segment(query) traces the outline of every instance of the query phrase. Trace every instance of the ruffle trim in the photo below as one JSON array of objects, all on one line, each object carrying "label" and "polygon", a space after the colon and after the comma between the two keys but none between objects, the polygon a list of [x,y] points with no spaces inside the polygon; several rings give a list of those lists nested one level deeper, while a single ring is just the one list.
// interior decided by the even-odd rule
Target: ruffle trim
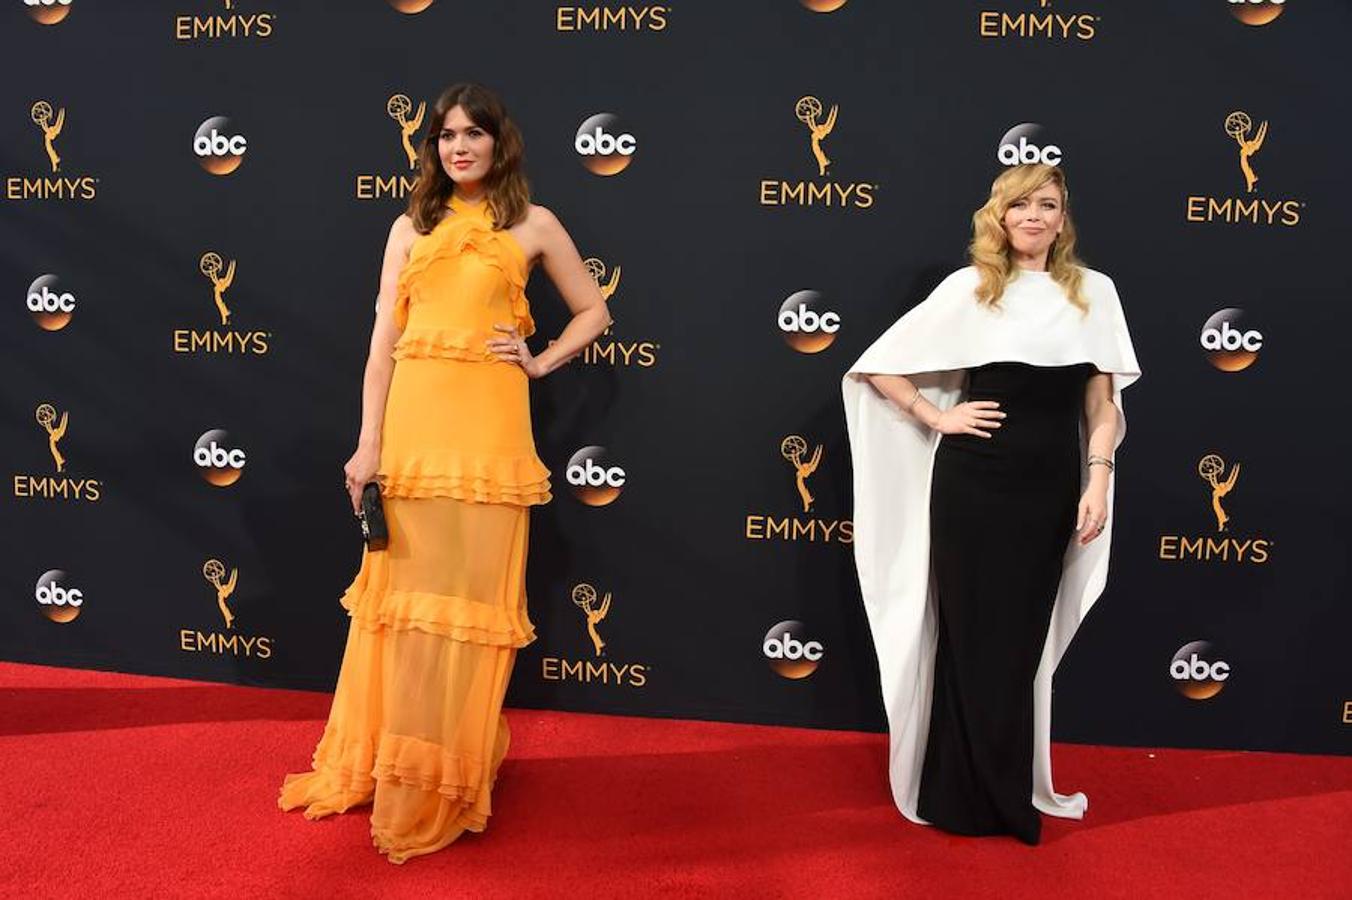
[{"label": "ruffle trim", "polygon": [[[307,817],[316,818],[369,801],[377,782],[394,782],[441,795],[449,801],[473,806],[482,791],[491,790],[494,776],[484,761],[448,752],[440,745],[410,736],[381,732],[377,740],[338,735],[330,726],[324,733],[313,757],[313,772],[288,777],[280,792],[278,806],[284,810],[308,805]],[[476,814],[483,825],[487,818]]]},{"label": "ruffle trim", "polygon": [[510,457],[461,457],[419,458],[403,460],[377,473],[385,496],[419,498],[446,497],[470,502],[497,503],[526,506],[548,503],[551,498],[548,469],[534,455]]},{"label": "ruffle trim", "polygon": [[393,359],[416,358],[437,358],[473,361],[497,361],[497,357],[487,349],[487,341],[493,336],[476,329],[417,329],[404,331],[396,343],[391,355]]},{"label": "ruffle trim", "polygon": [[390,590],[372,587],[367,579],[358,579],[339,600],[358,627],[371,632],[385,630],[406,631],[413,630],[440,635],[462,642],[510,648],[523,648],[535,639],[534,627],[524,614],[516,615],[503,608],[477,602],[461,597],[423,592]]},{"label": "ruffle trim", "polygon": [[429,248],[408,261],[401,272],[397,286],[395,312],[396,323],[402,330],[407,324],[411,288],[418,278],[436,261],[453,258],[472,251],[487,264],[501,271],[509,284],[511,309],[522,337],[530,336],[536,330],[525,291],[527,272],[527,261],[513,238],[503,231],[494,231],[485,219],[462,213],[449,216],[422,240],[434,242]]}]

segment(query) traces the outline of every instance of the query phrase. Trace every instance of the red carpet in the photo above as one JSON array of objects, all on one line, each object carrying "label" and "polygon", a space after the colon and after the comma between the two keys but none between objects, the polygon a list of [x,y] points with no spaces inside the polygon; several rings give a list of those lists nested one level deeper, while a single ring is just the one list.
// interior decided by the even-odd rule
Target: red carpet
[{"label": "red carpet", "polygon": [[1088,792],[1092,807],[1084,823],[1046,819],[1043,846],[1029,849],[1010,839],[959,839],[902,821],[885,791],[885,739],[879,735],[512,710],[513,747],[500,775],[490,829],[429,857],[392,867],[371,848],[364,811],[313,823],[274,807],[282,774],[306,768],[330,699],[325,695],[0,663],[0,897],[211,897],[246,898],[628,896],[1006,897],[1352,898],[1352,758],[1057,745],[1058,786]]}]

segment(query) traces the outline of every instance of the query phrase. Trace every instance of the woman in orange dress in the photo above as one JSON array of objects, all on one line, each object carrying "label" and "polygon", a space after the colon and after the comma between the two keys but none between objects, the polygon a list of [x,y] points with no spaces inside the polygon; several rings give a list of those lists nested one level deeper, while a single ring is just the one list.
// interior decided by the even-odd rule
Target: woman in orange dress
[{"label": "woman in orange dress", "polygon": [[[501,707],[517,649],[533,640],[524,587],[529,507],[550,500],[549,473],[534,451],[527,384],[572,359],[611,323],[605,301],[562,225],[547,209],[532,205],[521,167],[523,140],[496,95],[481,86],[461,83],[446,90],[436,103],[420,152],[420,175],[407,212],[394,222],[385,251],[377,313],[364,377],[361,427],[357,450],[345,466],[345,482],[356,510],[364,483],[379,480],[390,535],[386,550],[364,552],[360,572],[341,600],[352,620],[329,719],[313,758],[313,771],[287,776],[278,803],[284,809],[303,807],[312,820],[370,802],[373,844],[395,864],[444,847],[464,832],[486,828],[492,785],[510,738]],[[530,266],[541,263],[573,315],[557,340],[536,356],[524,341],[535,330],[524,290]]]}]

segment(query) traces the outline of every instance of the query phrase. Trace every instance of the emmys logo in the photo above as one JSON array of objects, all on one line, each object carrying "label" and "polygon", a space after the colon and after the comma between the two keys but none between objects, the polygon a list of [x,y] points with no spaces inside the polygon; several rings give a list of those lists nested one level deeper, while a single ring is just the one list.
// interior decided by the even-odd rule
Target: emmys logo
[{"label": "emmys logo", "polygon": [[272,656],[274,639],[267,637],[242,635],[234,630],[236,615],[229,603],[236,591],[239,573],[237,568],[232,569],[219,559],[209,558],[203,565],[201,572],[203,578],[214,591],[216,606],[222,618],[226,633],[211,631],[204,633],[200,629],[179,629],[179,649],[184,652],[207,652],[225,655],[252,657],[267,659]]},{"label": "emmys logo", "polygon": [[44,274],[33,281],[28,290],[25,306],[36,324],[41,328],[48,331],[56,331],[66,327],[72,319],[76,304],[76,298],[71,292],[61,290],[57,276],[53,274]]},{"label": "emmys logo", "polygon": [[217,253],[209,251],[203,255],[199,261],[199,270],[212,284],[213,298],[222,326],[228,325],[231,313],[224,299],[224,294],[233,284],[236,268],[236,260],[231,260],[227,266]]},{"label": "emmys logo", "polygon": [[1211,512],[1215,522],[1214,534],[1192,538],[1180,535],[1161,535],[1158,556],[1161,560],[1182,561],[1229,562],[1263,564],[1269,560],[1274,543],[1268,539],[1248,537],[1242,540],[1229,535],[1231,518],[1223,502],[1236,486],[1242,466],[1237,462],[1227,470],[1227,463],[1218,453],[1208,453],[1198,461],[1196,473],[1210,489]]},{"label": "emmys logo", "polygon": [[1212,508],[1217,522],[1216,531],[1221,532],[1226,531],[1229,517],[1222,506],[1221,501],[1234,487],[1240,473],[1240,465],[1237,461],[1231,469],[1229,476],[1222,481],[1217,479],[1225,470],[1226,462],[1217,454],[1207,454],[1198,463],[1198,475],[1211,486]]},{"label": "emmys logo", "polygon": [[37,580],[35,588],[35,598],[41,611],[49,620],[59,623],[67,623],[75,619],[79,614],[84,601],[84,595],[80,589],[69,587],[69,578],[66,572],[61,570],[48,570]]},{"label": "emmys logo", "polygon": [[387,102],[387,113],[400,128],[402,146],[408,161],[408,167],[411,171],[417,168],[418,154],[409,139],[421,127],[426,109],[425,101],[419,103],[416,114],[411,120],[406,117],[412,110],[412,101],[405,94],[394,94]]},{"label": "emmys logo", "polygon": [[617,264],[607,280],[607,266],[603,261],[595,257],[588,257],[584,262],[584,266],[600,290],[604,300],[609,301],[618,288],[621,276],[621,267]]},{"label": "emmys logo", "polygon": [[226,300],[226,294],[233,285],[238,261],[231,259],[227,262],[218,252],[208,251],[201,256],[198,262],[198,271],[211,284],[211,298],[221,327],[216,330],[179,328],[173,331],[170,337],[174,353],[213,353],[265,355],[269,350],[270,332],[255,330],[242,331],[227,328],[233,312]]},{"label": "emmys logo", "polygon": [[236,588],[238,577],[238,569],[233,569],[223,585],[222,581],[226,573],[226,567],[220,560],[212,558],[207,560],[204,564],[202,574],[206,581],[215,588],[218,608],[222,615],[226,629],[233,629],[234,616],[228,605],[228,600]]},{"label": "emmys logo", "polygon": [[803,7],[814,12],[821,13],[830,13],[840,9],[849,1],[847,0],[800,0]]},{"label": "emmys logo", "polygon": [[1244,187],[1243,196],[1219,198],[1203,195],[1191,195],[1186,198],[1186,221],[1201,223],[1220,222],[1239,224],[1297,226],[1306,202],[1293,199],[1270,199],[1255,195],[1259,176],[1253,165],[1253,158],[1264,146],[1269,133],[1268,123],[1265,119],[1255,128],[1251,116],[1241,109],[1227,114],[1221,128],[1236,144],[1237,164]]},{"label": "emmys logo", "polygon": [[1244,328],[1245,311],[1238,308],[1225,308],[1213,314],[1206,322],[1200,336],[1200,342],[1209,362],[1217,369],[1227,372],[1236,372],[1247,368],[1255,362],[1262,347],[1264,338],[1260,331]]},{"label": "emmys logo", "polygon": [[584,613],[588,635],[593,642],[594,655],[598,657],[604,655],[605,643],[598,632],[596,626],[607,617],[611,603],[611,595],[608,591],[598,602],[597,590],[591,585],[584,582],[575,586],[572,592],[572,602]]},{"label": "emmys logo", "polygon": [[12,201],[33,199],[92,200],[96,195],[98,179],[90,176],[66,177],[62,172],[62,158],[55,143],[63,130],[66,119],[66,110],[44,99],[35,101],[30,108],[30,119],[41,135],[41,145],[45,155],[46,164],[43,168],[44,174],[31,177],[22,175],[5,177],[5,198]]},{"label": "emmys logo", "polygon": [[425,101],[419,101],[415,113],[413,101],[404,93],[396,93],[388,98],[385,109],[387,115],[399,129],[400,144],[407,167],[406,172],[391,172],[387,174],[357,174],[355,180],[356,189],[355,194],[357,200],[388,199],[404,199],[414,190],[417,180],[418,152],[414,144],[414,138],[424,122],[426,107]]},{"label": "emmys logo", "polygon": [[32,105],[30,112],[30,116],[33,122],[41,130],[43,137],[43,145],[53,173],[60,171],[60,157],[55,147],[55,141],[62,131],[65,120],[65,108],[54,113],[51,104],[44,100],[39,100]]},{"label": "emmys logo", "polygon": [[429,8],[436,0],[388,0],[391,7],[400,12],[405,14],[412,15],[420,13]]},{"label": "emmys logo", "polygon": [[58,425],[56,409],[49,404],[43,403],[36,408],[36,420],[47,433],[49,448],[57,474],[65,470],[66,460],[58,448],[58,443],[66,434],[68,423],[68,413],[62,412]]},{"label": "emmys logo", "polygon": [[44,25],[55,25],[65,20],[71,10],[72,0],[22,0],[30,17],[34,21]]},{"label": "emmys logo", "polygon": [[1051,10],[1051,0],[1035,0],[1037,12],[1021,11],[1016,13],[994,10],[983,10],[978,13],[978,33],[980,37],[997,39],[1020,38],[1055,40],[1069,40],[1073,38],[1083,41],[1093,40],[1097,33],[1097,25],[1101,17],[1087,13],[1062,13]]},{"label": "emmys logo", "polygon": [[203,15],[177,15],[174,20],[174,38],[179,41],[209,40],[231,38],[267,38],[272,35],[276,16],[271,12],[251,13],[246,14],[233,12],[239,0],[223,0],[225,14]]},{"label": "emmys logo", "polygon": [[[581,360],[583,365],[636,366],[647,368],[655,365],[660,344],[649,341],[626,341],[617,339],[613,333],[612,326],[608,326],[602,334],[582,351]],[[590,257],[583,261],[586,269],[596,283],[604,299],[609,303],[613,300],[620,285],[622,268],[617,263],[611,271],[600,258]]]},{"label": "emmys logo", "polygon": [[1010,128],[1001,139],[997,149],[997,158],[1002,165],[1009,166],[1040,163],[1050,165],[1059,165],[1064,157],[1061,148],[1054,144],[1045,143],[1045,130],[1040,124],[1025,122]]},{"label": "emmys logo", "polygon": [[763,206],[850,207],[865,209],[874,206],[874,193],[879,186],[875,183],[844,183],[825,179],[833,162],[823,142],[834,133],[840,108],[833,103],[827,113],[821,100],[811,95],[804,95],[796,101],[793,108],[795,118],[807,129],[807,144],[818,181],[771,179],[762,179],[759,183],[759,203]]},{"label": "emmys logo", "polygon": [[595,174],[603,176],[613,176],[627,168],[637,150],[637,139],[633,134],[625,132],[617,116],[609,113],[599,113],[589,117],[579,127],[575,135],[574,148],[586,168]]},{"label": "emmys logo", "polygon": [[807,451],[808,444],[805,439],[798,435],[789,435],[782,440],[780,448],[781,456],[792,465],[795,471],[795,484],[803,505],[803,512],[810,512],[814,501],[805,480],[816,471],[820,463],[823,450],[822,445],[818,444],[809,461],[804,462],[802,457]]},{"label": "emmys logo", "polygon": [[230,119],[223,116],[213,116],[203,121],[195,132],[192,149],[202,167],[209,173],[220,176],[229,175],[239,168],[248,149],[248,141],[244,135],[235,131]]},{"label": "emmys logo", "polygon": [[615,8],[601,6],[587,7],[560,4],[556,9],[555,30],[561,32],[578,32],[582,31],[605,32],[611,31],[634,32],[657,32],[666,30],[672,7],[665,5],[627,5]]},{"label": "emmys logo", "polygon": [[242,475],[247,462],[247,454],[243,449],[232,447],[228,432],[221,429],[213,429],[201,434],[194,447],[193,461],[207,482],[218,487],[225,487],[234,484]]},{"label": "emmys logo", "polygon": [[1230,10],[1235,18],[1247,25],[1254,26],[1260,26],[1268,24],[1280,16],[1284,9],[1285,0],[1228,0]]},{"label": "emmys logo", "polygon": [[765,634],[762,647],[763,654],[769,661],[771,669],[786,679],[804,679],[815,672],[823,656],[824,648],[820,642],[804,638],[808,632],[802,621],[786,620],[778,623]]},{"label": "emmys logo", "polygon": [[625,470],[618,466],[605,465],[607,450],[604,446],[591,445],[578,450],[569,460],[565,475],[575,497],[588,506],[605,506],[617,499],[626,483],[627,477]]},{"label": "emmys logo", "polygon": [[1216,652],[1211,643],[1206,641],[1195,641],[1183,645],[1173,656],[1169,670],[1170,677],[1179,693],[1192,700],[1207,700],[1220,693],[1231,674],[1230,665],[1223,660],[1209,661],[1215,658]]},{"label": "emmys logo", "polygon": [[25,474],[17,474],[13,476],[14,497],[22,499],[40,498],[44,499],[97,501],[101,498],[102,484],[97,479],[87,478],[74,479],[63,475],[67,469],[67,460],[59,445],[67,432],[69,421],[68,412],[58,413],[55,407],[48,403],[42,403],[36,408],[35,419],[47,437],[47,446],[57,476],[44,476]]},{"label": "emmys logo", "polygon": [[1267,134],[1268,124],[1265,120],[1250,137],[1250,133],[1253,129],[1253,124],[1248,114],[1242,111],[1235,111],[1228,115],[1224,124],[1224,129],[1228,135],[1234,138],[1238,146],[1239,166],[1244,177],[1246,193],[1253,193],[1258,178],[1252,167],[1250,159],[1262,146]]},{"label": "emmys logo", "polygon": [[829,136],[834,128],[839,106],[833,105],[825,120],[819,123],[818,119],[822,115],[823,109],[821,102],[815,96],[805,96],[798,100],[795,106],[796,117],[807,126],[810,136],[810,147],[818,168],[818,176],[826,176],[830,162],[822,146],[822,141]]},{"label": "emmys logo", "polygon": [[571,602],[581,611],[592,650],[592,659],[578,660],[547,656],[542,658],[542,678],[547,681],[573,681],[583,684],[599,683],[620,687],[642,688],[646,685],[651,666],[640,663],[616,663],[608,660],[607,644],[597,626],[607,618],[612,606],[612,595],[607,591],[602,597],[593,585],[584,582],[574,586],[571,592]]},{"label": "emmys logo", "polygon": [[[853,540],[853,523],[849,520],[825,520],[815,517],[781,516],[751,513],[745,517],[744,536],[750,540],[820,541],[828,544],[833,540],[848,544]],[[808,487],[807,481],[817,470],[822,460],[823,447],[819,444],[808,454],[809,443],[803,436],[792,434],[785,437],[780,444],[780,456],[793,468],[795,488],[804,516],[813,512],[816,499]]]},{"label": "emmys logo", "polygon": [[801,353],[810,354],[821,352],[832,344],[840,327],[840,317],[835,311],[823,310],[825,301],[818,291],[806,290],[791,294],[782,304],[778,312],[777,324],[788,345]]}]

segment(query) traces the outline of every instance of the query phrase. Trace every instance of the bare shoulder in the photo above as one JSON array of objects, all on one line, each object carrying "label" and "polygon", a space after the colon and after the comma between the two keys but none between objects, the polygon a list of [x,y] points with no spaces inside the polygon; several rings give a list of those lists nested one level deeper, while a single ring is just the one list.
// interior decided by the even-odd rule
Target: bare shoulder
[{"label": "bare shoulder", "polygon": [[409,239],[417,234],[412,218],[406,213],[401,213],[394,221],[390,230],[390,238]]},{"label": "bare shoulder", "polygon": [[562,224],[552,211],[541,205],[531,204],[528,210],[524,225],[542,235],[560,232],[563,228]]},{"label": "bare shoulder", "polygon": [[418,235],[412,219],[407,213],[398,216],[391,226],[387,245],[389,249],[397,249],[405,255]]}]

